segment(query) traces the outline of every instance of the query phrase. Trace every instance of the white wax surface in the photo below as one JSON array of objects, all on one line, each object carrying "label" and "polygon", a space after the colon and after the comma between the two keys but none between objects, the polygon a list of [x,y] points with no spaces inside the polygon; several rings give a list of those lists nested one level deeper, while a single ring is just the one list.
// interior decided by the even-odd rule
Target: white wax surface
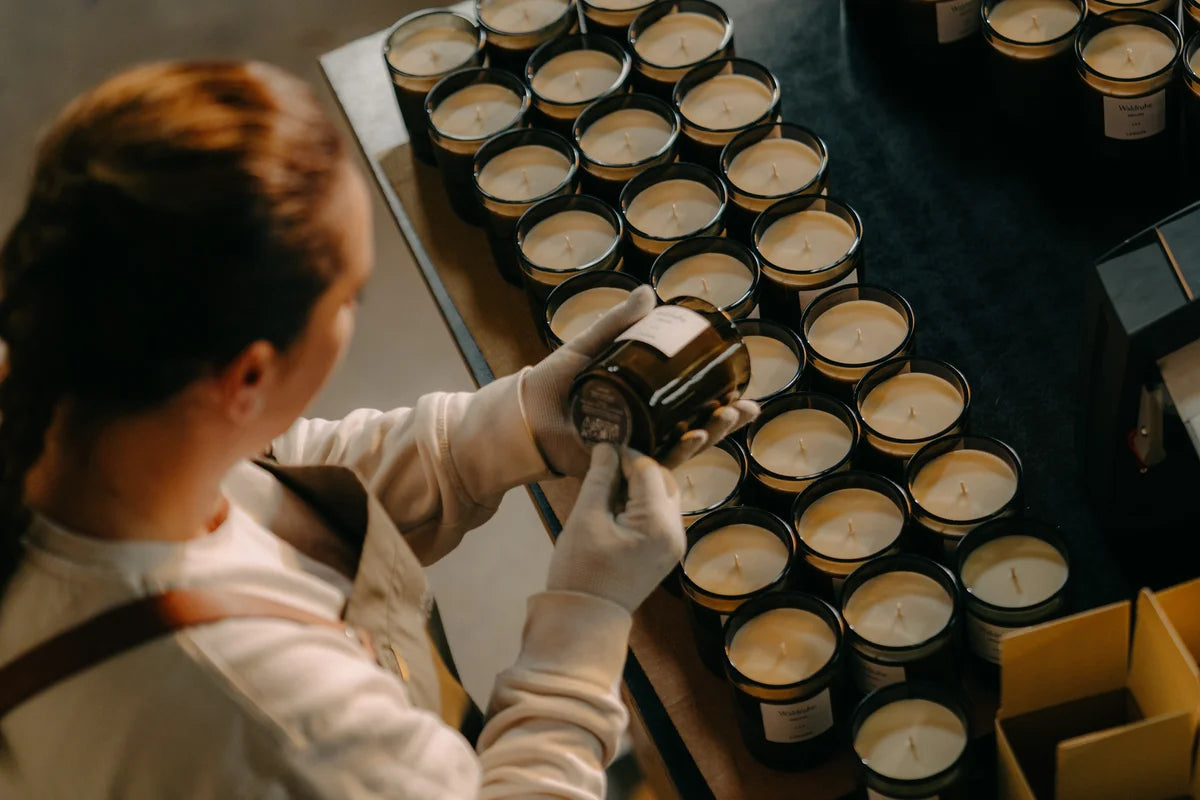
[{"label": "white wax surface", "polygon": [[1133,24],[1122,24],[1101,31],[1091,38],[1083,49],[1082,55],[1085,62],[1101,75],[1124,79],[1134,79],[1148,76],[1159,71],[1168,65],[1176,55],[1175,43],[1164,33],[1148,26]]},{"label": "white wax surface", "polygon": [[683,179],[672,179],[651,185],[634,197],[626,214],[627,221],[640,232],[660,238],[679,238],[703,229],[715,219],[720,209],[720,201],[717,195],[705,185],[695,181]]},{"label": "white wax surface", "polygon": [[825,211],[805,210],[779,219],[769,226],[764,232],[759,243],[759,250],[766,259],[777,266],[798,271],[815,271],[831,265],[841,260],[849,251],[856,238],[854,228],[839,216]]},{"label": "white wax surface", "polygon": [[969,521],[988,516],[1000,510],[1013,498],[1017,489],[1017,476],[1008,464],[998,456],[979,450],[963,449],[948,452],[932,460],[917,473],[911,487],[913,498],[922,508],[942,518],[957,521]]},{"label": "white wax surface", "polygon": [[967,732],[960,718],[947,707],[928,699],[906,698],[881,707],[864,720],[855,737],[854,748],[861,759],[876,773],[898,780],[913,780],[931,777],[951,767],[963,753],[968,742]]},{"label": "white wax surface", "polygon": [[591,6],[601,9],[618,11],[634,9],[648,4],[652,0],[587,0]]},{"label": "white wax surface", "polygon": [[544,145],[523,145],[499,153],[485,164],[478,176],[479,187],[493,197],[514,202],[528,200],[539,197],[559,187],[567,177],[571,163],[558,151]]},{"label": "white wax surface", "polygon": [[1069,0],[1004,0],[995,5],[988,16],[988,22],[997,33],[1011,40],[1028,43],[1041,43],[1057,39],[1070,31],[1082,17],[1079,7]]},{"label": "white wax surface", "polygon": [[847,364],[865,364],[882,358],[899,348],[908,332],[908,325],[904,316],[889,306],[873,300],[850,300],[833,306],[816,317],[806,335],[806,339],[812,350],[826,360]]},{"label": "white wax surface", "polygon": [[674,469],[673,473],[679,490],[680,506],[685,515],[720,505],[736,491],[741,474],[740,464],[734,456],[719,447],[710,447]]},{"label": "white wax surface", "polygon": [[951,383],[933,374],[917,372],[896,375],[880,383],[861,402],[860,412],[865,422],[874,430],[894,439],[911,441],[936,435],[951,426],[961,415],[964,405],[963,397]]},{"label": "white wax surface", "polygon": [[816,553],[832,558],[847,560],[862,559],[885,550],[897,540],[903,528],[904,515],[891,499],[878,492],[862,488],[848,488],[834,491],[819,498],[806,509],[798,523],[797,534]]},{"label": "white wax surface", "polygon": [[578,293],[568,298],[556,309],[550,321],[550,329],[560,339],[565,342],[587,329],[591,324],[628,297],[629,291],[615,287],[595,287]]},{"label": "white wax surface", "polygon": [[506,87],[496,84],[482,83],[468,86],[450,95],[433,110],[431,117],[433,125],[444,134],[462,139],[481,139],[505,129],[515,121],[521,109],[521,98]]},{"label": "white wax surface", "polygon": [[743,298],[749,289],[754,276],[741,261],[725,253],[707,252],[681,259],[665,271],[657,282],[656,291],[664,301],[680,296],[692,296],[701,298],[720,308],[724,308]]},{"label": "white wax surface", "polygon": [[663,152],[669,143],[673,126],[660,115],[646,109],[626,108],[605,115],[582,132],[579,143],[581,151],[594,162],[615,165],[637,163]]},{"label": "white wax surface", "polygon": [[538,223],[525,235],[521,248],[527,259],[540,266],[555,269],[574,269],[593,263],[605,255],[617,241],[616,231],[606,219],[591,212],[579,210],[567,210],[552,215]]},{"label": "white wax surface", "polygon": [[568,4],[567,0],[491,0],[482,4],[479,10],[480,20],[495,30],[507,33],[529,33],[543,28],[559,19],[567,9]]},{"label": "white wax surface", "polygon": [[422,76],[439,74],[453,70],[466,61],[477,51],[478,39],[474,33],[446,26],[421,29],[388,49],[387,58],[393,67],[406,74]]},{"label": "white wax surface", "polygon": [[744,127],[761,118],[770,108],[773,98],[772,90],[761,82],[747,75],[730,74],[715,76],[699,84],[685,95],[680,102],[680,111],[682,115],[696,125],[715,130],[729,130]]},{"label": "white wax surface", "polygon": [[683,571],[691,581],[711,594],[726,596],[741,596],[761,589],[778,579],[788,564],[788,547],[773,533],[765,528],[748,524],[734,524],[717,529],[705,535],[690,548],[683,562]]},{"label": "white wax surface", "polygon": [[850,451],[853,441],[852,433],[842,420],[830,413],[816,409],[802,408],[788,410],[767,421],[755,435],[750,445],[751,456],[762,466],[778,474],[799,477],[813,476],[825,471],[839,463]]},{"label": "white wax surface", "polygon": [[1200,47],[1192,55],[1189,61],[1189,63],[1193,71],[1200,74]]},{"label": "white wax surface", "polygon": [[551,59],[534,74],[531,87],[539,96],[558,103],[582,103],[597,97],[610,89],[621,76],[621,64],[617,59],[606,53],[596,50],[576,50],[562,53]]},{"label": "white wax surface", "polygon": [[837,643],[836,635],[825,620],[806,610],[787,607],[771,609],[747,621],[733,637],[729,647],[729,660],[741,673],[752,680],[769,685],[788,685],[808,679],[821,670],[833,657]]},{"label": "white wax surface", "polygon": [[730,163],[726,173],[731,183],[741,191],[764,196],[782,196],[799,190],[809,185],[815,178],[820,168],[821,160],[817,152],[800,141],[783,138],[768,138],[754,144],[739,152]]},{"label": "white wax surface", "polygon": [[966,558],[962,570],[962,580],[966,589],[977,598],[993,605],[1011,608],[1023,608],[1044,602],[1061,589],[1068,577],[1068,567],[1061,553],[1049,543],[1034,537],[1022,535],[998,537],[981,545]]},{"label": "white wax surface", "polygon": [[843,615],[848,625],[864,639],[875,644],[892,647],[912,646],[926,642],[944,629],[953,614],[953,599],[938,582],[923,574],[906,571],[884,572],[864,582],[846,600]]},{"label": "white wax surface", "polygon": [[642,59],[654,65],[665,67],[679,67],[705,60],[718,51],[725,36],[725,25],[719,21],[704,14],[690,12],[677,12],[668,14],[648,27],[640,34],[635,44],[635,50]]},{"label": "white wax surface", "polygon": [[760,335],[748,335],[743,337],[743,341],[748,350],[751,363],[751,378],[743,395],[745,399],[758,400],[781,390],[793,380],[799,367],[799,360],[791,348],[784,342],[773,337]]}]

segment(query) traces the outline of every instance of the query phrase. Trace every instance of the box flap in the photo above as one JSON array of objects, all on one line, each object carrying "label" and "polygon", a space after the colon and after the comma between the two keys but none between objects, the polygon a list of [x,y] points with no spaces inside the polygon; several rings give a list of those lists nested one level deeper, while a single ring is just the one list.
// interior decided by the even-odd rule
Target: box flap
[{"label": "box flap", "polygon": [[1194,661],[1200,650],[1200,614],[1196,613],[1200,606],[1200,578],[1154,593],[1155,600],[1183,641]]},{"label": "box flap", "polygon": [[1191,716],[1194,722],[1200,707],[1200,681],[1195,662],[1155,596],[1144,588],[1138,595],[1129,674],[1127,684],[1146,719],[1183,710]]},{"label": "box flap", "polygon": [[1037,800],[1035,795],[1009,742],[1003,725],[998,719],[994,724],[997,746],[997,797],[1001,800]]},{"label": "box flap", "polygon": [[1055,800],[1126,800],[1137,797],[1141,800],[1163,800],[1187,795],[1191,782],[1192,716],[1184,711],[1160,716],[1064,741],[1058,745],[1055,781]]}]

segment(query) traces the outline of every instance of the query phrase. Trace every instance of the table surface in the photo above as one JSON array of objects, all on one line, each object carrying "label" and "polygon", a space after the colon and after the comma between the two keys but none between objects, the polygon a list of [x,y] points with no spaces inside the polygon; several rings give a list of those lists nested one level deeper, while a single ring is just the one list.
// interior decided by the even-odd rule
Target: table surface
[{"label": "table surface", "polygon": [[[841,3],[786,0],[721,0],[734,22],[737,55],[765,63],[781,79],[784,119],[806,125],[824,137],[830,150],[832,195],[849,202],[863,217],[869,280],[901,292],[916,310],[919,353],[944,359],[962,369],[972,386],[971,430],[1006,440],[1023,457],[1029,511],[1061,527],[1073,556],[1072,604],[1079,610],[1131,596],[1131,589],[1104,541],[1085,497],[1075,425],[1082,344],[1081,301],[1085,275],[1099,255],[1171,210],[1170,200],[1144,193],[1128,175],[1112,174],[1112,190],[1079,153],[1040,146],[1036,136],[1020,140],[994,125],[980,78],[969,69],[942,75],[897,70],[896,54],[882,55],[847,19]],[[545,356],[521,292],[503,282],[495,271],[481,230],[461,223],[450,210],[436,170],[413,160],[380,55],[382,33],[360,39],[322,57],[322,67],[474,378],[482,384]],[[751,798],[778,792],[814,798],[837,797],[854,790],[848,754],[817,771],[794,775],[765,770],[740,747],[725,687],[697,663],[681,603],[658,591],[637,614],[625,680],[682,797]],[[553,534],[572,506],[578,484],[563,479],[534,488],[534,500]]]}]

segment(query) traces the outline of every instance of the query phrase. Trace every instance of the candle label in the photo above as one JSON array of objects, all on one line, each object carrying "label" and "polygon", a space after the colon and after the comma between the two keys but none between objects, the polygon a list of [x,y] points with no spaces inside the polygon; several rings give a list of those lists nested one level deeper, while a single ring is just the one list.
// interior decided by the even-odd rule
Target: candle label
[{"label": "candle label", "polygon": [[975,654],[988,661],[995,664],[1000,664],[1000,639],[1006,633],[1015,629],[986,622],[971,614],[967,614],[967,630],[970,647]]},{"label": "candle label", "polygon": [[858,277],[857,268],[855,268],[842,279],[834,284],[813,290],[801,290],[797,292],[797,297],[801,314],[815,298],[828,291],[836,287],[858,282]]},{"label": "candle label", "polygon": [[580,436],[585,442],[596,443],[609,443],[620,445],[628,443],[630,436],[630,412],[628,406],[617,389],[599,381],[593,380],[585,383],[574,400],[580,409],[574,415],[579,421],[578,428]]},{"label": "candle label", "polygon": [[656,349],[668,358],[672,358],[709,327],[708,321],[699,314],[689,309],[674,305],[664,305],[656,308],[626,331],[617,337],[617,341],[640,341]]},{"label": "candle label", "polygon": [[1133,98],[1112,97],[1107,95],[1103,97],[1104,123],[1105,137],[1121,140],[1137,140],[1161,133],[1166,127],[1166,89],[1149,95]]},{"label": "candle label", "polygon": [[833,727],[834,721],[829,687],[816,695],[800,702],[789,704],[777,704],[761,703],[761,710],[765,738],[769,741],[777,743],[794,743],[809,740],[824,733]]},{"label": "candle label", "polygon": [[980,0],[947,0],[936,5],[937,40],[939,44],[956,42],[974,33],[979,29],[981,17],[980,10]]},{"label": "candle label", "polygon": [[[898,800],[888,795],[886,795],[868,787],[867,788],[867,796],[868,800]],[[924,798],[913,798],[910,800],[939,800],[938,794]]]},{"label": "candle label", "polygon": [[906,672],[903,666],[890,665],[873,662],[856,653],[855,664],[855,680],[858,687],[864,694],[892,684],[901,683],[907,680]]}]

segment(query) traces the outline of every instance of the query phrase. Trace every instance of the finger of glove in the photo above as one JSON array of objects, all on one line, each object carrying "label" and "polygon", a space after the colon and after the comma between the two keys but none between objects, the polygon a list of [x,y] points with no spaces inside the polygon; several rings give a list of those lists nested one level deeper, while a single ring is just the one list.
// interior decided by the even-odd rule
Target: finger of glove
[{"label": "finger of glove", "polygon": [[621,456],[621,467],[627,483],[628,506],[640,504],[653,507],[660,503],[669,503],[670,496],[661,466],[653,459],[636,451],[626,448]]},{"label": "finger of glove", "polygon": [[704,430],[699,429],[686,432],[679,441],[667,454],[663,460],[662,465],[670,470],[677,467],[693,457],[707,446],[709,440],[708,433]]},{"label": "finger of glove", "polygon": [[576,509],[585,509],[591,511],[600,510],[611,514],[611,504],[620,473],[620,457],[615,447],[607,444],[597,444],[592,449],[590,466],[582,481],[576,504]]},{"label": "finger of glove", "polygon": [[761,414],[761,407],[757,402],[750,400],[737,400],[730,406],[738,415],[739,419],[737,423],[734,427],[735,431],[752,422]]},{"label": "finger of glove", "polygon": [[589,356],[594,356],[604,347],[609,344],[619,335],[645,316],[655,307],[657,299],[653,290],[646,284],[634,290],[622,303],[607,312],[584,331],[567,342],[565,347],[573,351]]},{"label": "finger of glove", "polygon": [[724,406],[717,410],[706,424],[704,430],[707,435],[707,444],[715,445],[739,427],[742,420],[741,415],[733,406]]}]

